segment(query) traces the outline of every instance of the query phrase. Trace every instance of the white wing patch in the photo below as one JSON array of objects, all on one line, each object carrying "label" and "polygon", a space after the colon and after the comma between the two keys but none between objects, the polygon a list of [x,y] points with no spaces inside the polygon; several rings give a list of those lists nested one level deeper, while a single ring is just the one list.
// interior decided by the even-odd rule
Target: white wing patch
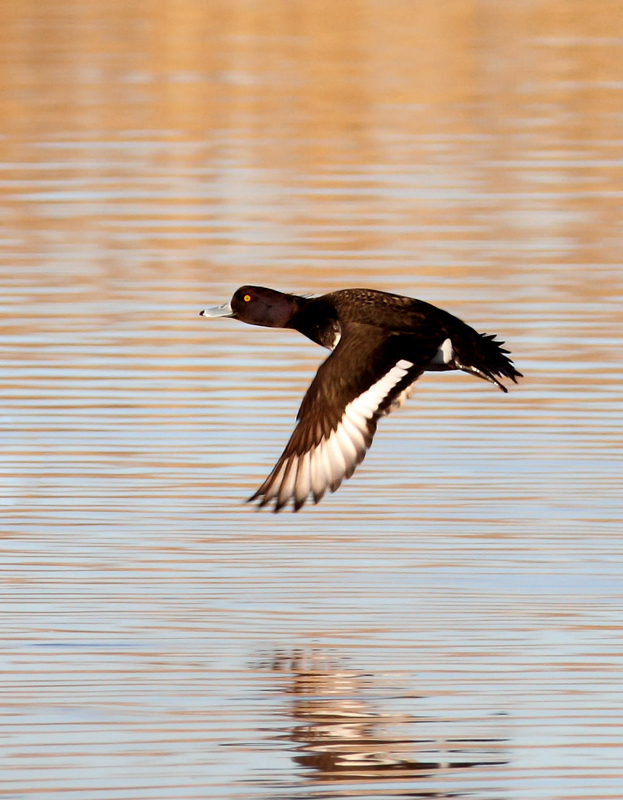
[{"label": "white wing patch", "polygon": [[324,437],[314,448],[302,454],[290,456],[271,474],[252,499],[261,498],[260,507],[276,498],[275,511],[280,510],[291,498],[297,511],[312,493],[315,503],[319,502],[328,488],[333,492],[338,488],[344,479],[350,477],[364,457],[370,442],[368,423],[392,389],[402,380],[412,366],[412,362],[401,360],[379,380],[345,407],[341,420],[328,437]]}]

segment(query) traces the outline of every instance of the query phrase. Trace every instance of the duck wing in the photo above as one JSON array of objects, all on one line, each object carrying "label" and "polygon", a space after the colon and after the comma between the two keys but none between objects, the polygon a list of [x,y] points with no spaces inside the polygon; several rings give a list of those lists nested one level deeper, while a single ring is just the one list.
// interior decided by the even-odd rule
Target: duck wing
[{"label": "duck wing", "polygon": [[364,458],[375,433],[379,417],[390,411],[395,402],[400,400],[429,364],[439,346],[438,337],[429,339],[395,334],[367,324],[348,323],[342,326],[342,336],[336,348],[320,367],[303,400],[297,416],[297,425],[283,453],[269,476],[248,502],[258,501],[260,508],[275,500],[274,510],[279,511],[292,499],[295,512],[299,510],[311,495],[315,503],[319,502],[327,490],[335,492],[344,479],[349,478]]}]

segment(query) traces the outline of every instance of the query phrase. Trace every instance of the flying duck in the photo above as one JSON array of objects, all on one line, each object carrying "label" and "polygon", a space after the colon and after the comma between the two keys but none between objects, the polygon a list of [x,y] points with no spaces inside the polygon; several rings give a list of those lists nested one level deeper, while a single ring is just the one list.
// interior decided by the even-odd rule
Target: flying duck
[{"label": "flying duck", "polygon": [[424,301],[391,293],[361,288],[339,290],[319,297],[307,297],[256,286],[243,286],[236,291],[230,302],[199,312],[203,317],[230,317],[252,325],[294,329],[332,352],[320,366],[302,401],[293,434],[272,472],[248,502],[257,501],[260,508],[274,501],[274,512],[281,511],[290,501],[297,512],[310,497],[317,504],[328,489],[334,493],[345,478],[350,478],[370,447],[380,417],[399,407],[409,395],[416,381],[424,371],[461,370],[490,382],[507,392],[499,377],[516,381],[520,374],[495,336],[478,332],[455,316]]}]

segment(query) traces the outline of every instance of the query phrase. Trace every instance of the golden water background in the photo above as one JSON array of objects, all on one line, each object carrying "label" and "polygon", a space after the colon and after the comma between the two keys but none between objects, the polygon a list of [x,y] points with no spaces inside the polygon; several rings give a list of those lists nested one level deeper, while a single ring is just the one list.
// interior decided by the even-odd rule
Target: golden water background
[{"label": "golden water background", "polygon": [[[0,421],[2,777],[0,795],[12,798],[321,800],[327,798],[472,797],[478,800],[603,800],[622,797],[623,615],[622,369],[623,331],[623,10],[619,1],[321,0],[140,0],[4,0],[0,5]],[[506,340],[526,379],[507,396],[464,375],[427,375],[403,410],[384,421],[366,461],[338,493],[297,515],[256,513],[242,502],[267,474],[288,438],[301,397],[325,353],[296,334],[198,318],[200,308],[226,300],[243,282],[312,294],[359,284],[421,297]]]}]

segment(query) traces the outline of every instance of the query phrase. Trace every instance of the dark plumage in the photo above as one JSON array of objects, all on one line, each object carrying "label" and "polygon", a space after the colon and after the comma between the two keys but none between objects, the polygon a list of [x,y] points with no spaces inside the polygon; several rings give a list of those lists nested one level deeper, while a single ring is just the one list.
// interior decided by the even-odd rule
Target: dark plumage
[{"label": "dark plumage", "polygon": [[282,455],[266,480],[249,501],[257,501],[261,507],[275,500],[274,510],[279,511],[292,499],[294,510],[300,510],[310,495],[317,504],[327,489],[334,492],[344,479],[350,477],[370,447],[379,418],[402,404],[414,383],[424,371],[462,370],[495,384],[504,392],[508,391],[499,379],[506,378],[515,382],[520,375],[495,335],[481,334],[451,314],[423,301],[394,294],[366,289],[345,289],[314,298],[286,294],[263,287],[243,286],[234,295],[230,303],[200,312],[205,316],[229,316],[254,325],[295,329],[317,343],[333,351],[320,367],[303,400],[297,416],[297,425]]}]

